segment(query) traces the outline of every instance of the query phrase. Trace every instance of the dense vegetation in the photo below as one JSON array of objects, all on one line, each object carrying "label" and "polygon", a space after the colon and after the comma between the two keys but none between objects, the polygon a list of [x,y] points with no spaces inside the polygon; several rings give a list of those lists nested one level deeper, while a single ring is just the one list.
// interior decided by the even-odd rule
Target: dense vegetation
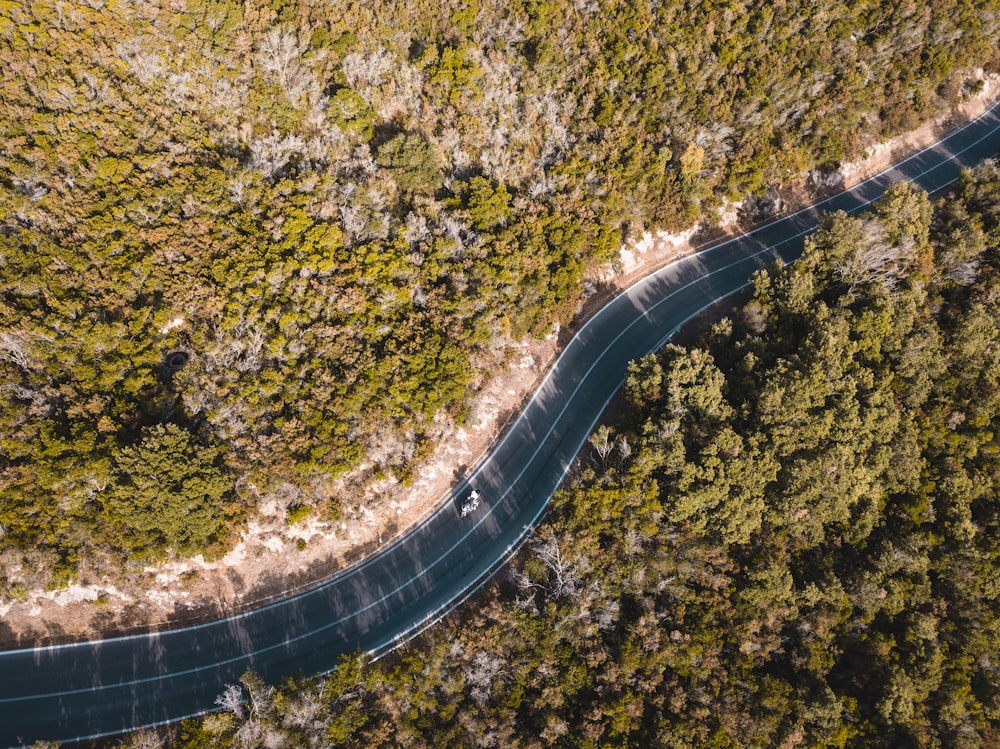
[{"label": "dense vegetation", "polygon": [[[458,418],[487,369],[502,364],[508,340],[541,334],[572,316],[586,272],[611,258],[622,237],[643,226],[679,227],[733,197],[754,193],[813,166],[830,166],[982,85],[968,70],[996,62],[1000,4],[995,0],[933,2],[668,2],[653,6],[582,1],[367,3],[204,0],[153,2],[0,1],[0,474],[0,541],[5,551],[0,594],[64,581],[84,568],[102,575],[125,559],[222,549],[256,503],[271,496],[334,518],[368,475],[407,476],[432,445],[436,418]],[[167,497],[150,495],[158,481],[173,488]]]},{"label": "dense vegetation", "polygon": [[389,662],[349,658],[331,675],[271,689],[250,675],[220,698],[223,711],[186,726],[178,747],[332,746],[836,746],[840,747],[991,746],[1000,736],[1000,327],[1000,167],[992,163],[964,176],[955,194],[932,207],[926,195],[904,184],[893,187],[868,216],[829,215],[796,264],[757,275],[752,300],[689,347],[672,346],[631,366],[621,423],[597,429],[570,485],[556,495],[552,516],[504,584]]}]

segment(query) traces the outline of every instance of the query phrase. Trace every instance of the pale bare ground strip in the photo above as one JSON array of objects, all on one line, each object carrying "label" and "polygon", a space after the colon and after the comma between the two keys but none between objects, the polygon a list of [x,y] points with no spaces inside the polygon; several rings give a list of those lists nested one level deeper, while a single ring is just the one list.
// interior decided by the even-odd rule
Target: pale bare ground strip
[{"label": "pale bare ground strip", "polygon": [[[486,453],[547,372],[570,331],[556,331],[544,339],[508,342],[493,353],[507,367],[481,383],[465,424],[458,425],[443,417],[434,423],[436,450],[415,469],[413,482],[404,486],[390,477],[368,483],[338,521],[326,522],[313,517],[289,527],[282,498],[274,493],[260,498],[257,517],[251,520],[237,545],[221,559],[210,562],[199,556],[133,571],[124,579],[81,579],[58,591],[30,590],[16,600],[0,600],[0,647],[32,645],[194,623],[255,605],[313,584],[416,525],[439,505],[451,485]],[[971,71],[986,82],[982,92],[913,131],[869,148],[865,159],[843,165],[837,174],[821,180],[815,175],[802,175],[798,182],[781,189],[775,196],[779,209],[792,210],[826,193],[858,183],[938,138],[946,130],[981,114],[1000,93],[1000,78]],[[680,234],[647,233],[621,247],[616,263],[600,270],[588,284],[588,295],[571,327],[575,329],[609,299],[636,280],[696,250],[702,241],[738,232],[737,204]]]}]

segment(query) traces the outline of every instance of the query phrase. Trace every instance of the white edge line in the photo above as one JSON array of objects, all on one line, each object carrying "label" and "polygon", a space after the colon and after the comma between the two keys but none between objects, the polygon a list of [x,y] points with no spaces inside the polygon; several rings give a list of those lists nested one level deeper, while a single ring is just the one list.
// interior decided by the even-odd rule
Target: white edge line
[{"label": "white edge line", "polygon": [[[691,261],[730,244],[743,240],[778,223],[817,209],[821,206],[858,190],[956,135],[1000,108],[1000,100],[976,118],[949,132],[942,138],[917,152],[853,186],[771,222],[702,249],[693,254],[677,260],[639,279],[621,292],[589,318],[563,349],[563,353],[615,302],[639,286],[687,261]],[[491,581],[520,548],[541,517],[550,509],[548,499],[514,541],[507,546],[507,553],[491,565],[478,581],[410,627],[387,641],[366,651],[369,655],[380,653],[376,659],[413,639],[438,622]],[[174,630],[163,630],[120,637],[19,649],[0,652],[0,659],[5,653],[31,652],[94,645],[106,642],[116,642],[157,636],[171,632],[192,631],[241,619],[248,615],[271,608],[308,595],[349,575],[338,575],[308,590],[226,618]],[[269,647],[243,654],[238,657],[200,667],[118,684],[101,685],[102,689],[128,687],[162,679],[187,675],[264,653],[323,631],[344,621],[354,615],[383,602],[406,586],[402,585],[359,611],[321,628]],[[738,264],[757,257],[816,230],[818,225],[786,238],[759,251],[716,269],[673,290],[646,311],[651,311],[686,289]],[[604,349],[584,375],[540,442],[545,442],[592,370],[601,362],[609,349],[634,325],[638,323],[638,317],[621,331]],[[656,346],[653,351],[659,350],[687,323],[706,309],[746,289],[752,282],[748,281],[726,295],[704,305],[675,326]],[[507,441],[537,395],[552,377],[562,358],[561,354],[524,408],[490,455]],[[490,515],[491,509],[463,536],[436,560],[405,584],[416,580],[439,563],[465,540]],[[916,180],[981,143],[992,135],[999,127],[928,169],[912,177],[908,181]],[[609,403],[615,398],[623,383],[623,379],[603,404],[574,451],[577,455],[590,433]],[[93,691],[89,688],[0,700],[0,703],[39,699]],[[486,456],[465,478],[442,495],[442,499],[457,494],[456,489],[470,483],[491,456]],[[218,711],[214,708],[166,720],[134,727],[130,730],[164,725]],[[344,571],[355,574],[381,556],[380,552]],[[112,731],[71,739],[77,741],[120,735],[123,731]],[[428,524],[433,517],[449,506],[446,502],[412,530]],[[862,211],[876,201],[878,197],[860,203],[849,212]],[[537,449],[526,466],[511,483],[513,485],[521,477],[538,453]],[[557,488],[572,467],[572,463],[564,468],[557,484]],[[396,545],[406,538],[407,532],[382,551]],[[954,183],[954,179],[936,188],[940,191]],[[501,497],[501,501],[511,491],[510,486]],[[318,673],[329,674],[333,668]],[[394,644],[393,648],[385,649],[389,644]]]}]

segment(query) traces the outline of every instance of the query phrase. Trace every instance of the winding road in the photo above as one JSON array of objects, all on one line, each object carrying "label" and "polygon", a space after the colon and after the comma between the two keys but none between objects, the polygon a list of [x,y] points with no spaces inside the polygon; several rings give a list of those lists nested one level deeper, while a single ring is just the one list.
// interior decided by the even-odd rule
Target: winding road
[{"label": "winding road", "polygon": [[[212,709],[217,696],[250,668],[271,683],[296,672],[317,673],[333,668],[342,654],[357,649],[385,652],[434,622],[478,589],[521,543],[539,518],[607,403],[623,383],[628,362],[658,349],[687,321],[713,303],[744,288],[753,272],[775,261],[788,262],[800,255],[804,235],[815,228],[824,212],[862,210],[893,181],[908,180],[932,192],[956,180],[961,168],[994,156],[1000,143],[1000,102],[976,120],[853,189],[675,263],[639,281],[600,310],[571,341],[507,434],[429,518],[393,543],[307,592],[222,620],[170,631],[0,653],[0,746],[20,746],[41,739],[69,741],[115,735],[132,728],[173,721]],[[478,509],[463,518],[459,512],[473,485],[482,496]]]}]

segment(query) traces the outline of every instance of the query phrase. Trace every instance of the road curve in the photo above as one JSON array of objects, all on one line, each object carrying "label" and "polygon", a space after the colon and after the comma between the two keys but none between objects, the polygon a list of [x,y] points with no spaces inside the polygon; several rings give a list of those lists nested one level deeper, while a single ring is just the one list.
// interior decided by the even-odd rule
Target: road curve
[{"label": "road curve", "polygon": [[[961,168],[994,156],[1000,143],[1000,103],[933,145],[858,186],[744,235],[704,250],[644,278],[601,309],[572,340],[502,441],[424,522],[393,543],[313,589],[229,618],[178,630],[0,653],[0,746],[18,746],[42,739],[69,741],[115,735],[136,727],[173,721],[209,710],[224,687],[250,668],[272,683],[290,674],[323,672],[334,667],[340,655],[358,648],[382,652],[421,630],[467,597],[498,568],[536,523],[607,403],[623,383],[628,362],[660,348],[681,325],[709,305],[745,287],[753,272],[777,260],[788,262],[800,255],[804,235],[815,228],[824,212],[862,210],[893,181],[908,180],[931,192],[956,180]],[[478,509],[463,519],[459,508],[473,485],[483,495]]]}]

